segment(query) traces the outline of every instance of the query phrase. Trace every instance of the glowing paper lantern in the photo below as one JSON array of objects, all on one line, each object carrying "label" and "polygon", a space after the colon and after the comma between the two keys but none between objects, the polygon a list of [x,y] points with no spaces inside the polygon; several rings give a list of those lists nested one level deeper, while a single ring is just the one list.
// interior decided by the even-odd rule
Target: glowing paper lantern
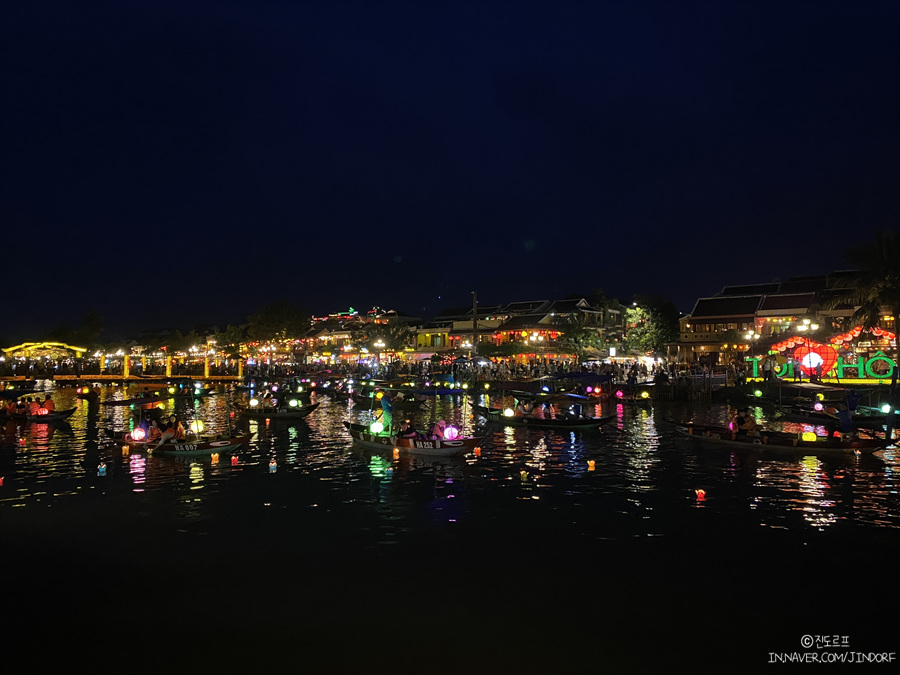
[{"label": "glowing paper lantern", "polygon": [[592,393],[593,389],[592,387],[588,386],[586,389],[586,391],[588,394]]},{"label": "glowing paper lantern", "polygon": [[504,416],[509,417],[513,417],[515,413],[514,414],[514,410],[510,408],[506,408],[503,412]]},{"label": "glowing paper lantern", "polygon": [[814,406],[814,409],[817,411],[822,411],[824,408],[823,404],[820,402],[816,402]]},{"label": "glowing paper lantern", "polygon": [[588,471],[595,471],[595,460],[588,460]]},{"label": "glowing paper lantern", "polygon": [[642,391],[640,395],[641,397],[641,398],[645,399],[649,398],[649,393],[646,391]]},{"label": "glowing paper lantern", "polygon": [[201,433],[204,429],[204,423],[200,420],[193,420],[190,425],[190,429],[196,434]]},{"label": "glowing paper lantern", "polygon": [[697,501],[705,501],[705,499],[706,493],[704,489],[696,489],[695,492]]},{"label": "glowing paper lantern", "polygon": [[141,427],[137,427],[131,431],[131,435],[133,440],[138,441],[142,441],[146,436],[145,430]]},{"label": "glowing paper lantern", "polygon": [[813,432],[803,432],[801,438],[804,441],[811,442],[815,442],[817,439],[817,435]]},{"label": "glowing paper lantern", "polygon": [[481,447],[476,447],[475,446],[474,451],[475,456],[481,456]]},{"label": "glowing paper lantern", "polygon": [[490,387],[489,383],[485,383],[484,386],[484,387],[486,390],[490,388]]},{"label": "glowing paper lantern", "polygon": [[269,472],[274,474],[277,470],[277,463],[275,459],[271,459],[269,463]]},{"label": "glowing paper lantern", "polygon": [[170,387],[169,386],[168,391],[171,394],[175,394],[176,390],[176,388],[174,387]]},{"label": "glowing paper lantern", "polygon": [[754,396],[758,398],[761,397],[762,397],[763,393],[761,390],[758,389],[754,391]]},{"label": "glowing paper lantern", "polygon": [[384,392],[377,392],[375,396],[376,399],[382,399],[384,394],[382,393]]},{"label": "glowing paper lantern", "polygon": [[384,429],[384,425],[380,421],[376,421],[371,423],[369,429],[371,433],[376,434],[381,433]]},{"label": "glowing paper lantern", "polygon": [[270,389],[271,389],[272,392],[277,392],[279,388],[278,387],[278,386],[273,384]]},{"label": "glowing paper lantern", "polygon": [[105,463],[101,462],[98,466],[98,476],[105,476],[107,472],[107,467]]},{"label": "glowing paper lantern", "polygon": [[234,454],[231,458],[231,465],[233,466],[237,466],[238,464],[238,457],[235,455]]},{"label": "glowing paper lantern", "polygon": [[219,460],[219,453],[211,453],[211,463],[214,464],[218,464]]},{"label": "glowing paper lantern", "polygon": [[883,413],[887,414],[891,412],[891,405],[886,403],[882,405],[881,410]]},{"label": "glowing paper lantern", "polygon": [[444,438],[447,440],[456,440],[459,436],[459,429],[451,425],[446,427],[444,431]]},{"label": "glowing paper lantern", "polygon": [[295,399],[291,399],[289,402],[289,406],[292,407],[297,407],[298,405],[298,401]]},{"label": "glowing paper lantern", "polygon": [[259,404],[259,400],[256,398],[251,398],[249,402],[250,406],[253,407],[257,407]]},{"label": "glowing paper lantern", "polygon": [[817,400],[820,401],[824,401],[824,394],[820,393],[817,393],[816,396]]},{"label": "glowing paper lantern", "polygon": [[624,396],[624,394],[622,390],[617,390],[615,394],[617,398],[623,398]]}]

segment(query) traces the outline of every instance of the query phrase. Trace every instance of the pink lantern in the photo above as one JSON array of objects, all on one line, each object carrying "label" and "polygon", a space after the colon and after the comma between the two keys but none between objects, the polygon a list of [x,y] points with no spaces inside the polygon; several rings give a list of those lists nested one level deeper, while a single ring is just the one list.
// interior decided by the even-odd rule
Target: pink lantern
[{"label": "pink lantern", "polygon": [[620,399],[624,397],[624,394],[622,390],[617,390],[615,394],[617,398],[621,398]]},{"label": "pink lantern", "polygon": [[141,427],[137,427],[132,431],[131,435],[133,440],[138,441],[142,441],[146,436],[145,430]]},{"label": "pink lantern", "polygon": [[457,427],[452,426],[447,426],[444,430],[444,440],[456,440],[459,436],[459,431]]}]

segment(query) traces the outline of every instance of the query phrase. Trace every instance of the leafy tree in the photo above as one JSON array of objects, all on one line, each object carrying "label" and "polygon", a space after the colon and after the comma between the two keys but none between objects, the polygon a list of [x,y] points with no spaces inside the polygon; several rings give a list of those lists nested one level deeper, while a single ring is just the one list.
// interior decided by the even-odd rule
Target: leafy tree
[{"label": "leafy tree", "polygon": [[351,331],[351,343],[357,348],[365,347],[371,351],[375,349],[374,345],[379,339],[386,345],[381,351],[400,351],[411,344],[415,337],[415,331],[407,325],[402,323],[398,320],[392,318],[386,323],[375,323],[365,324]]},{"label": "leafy tree", "polygon": [[666,344],[677,341],[678,337],[678,314],[677,310],[672,302],[660,296],[635,296],[635,301],[638,305],[627,309],[625,318],[626,328],[625,345],[627,349],[644,353],[653,352],[658,353],[666,351]]},{"label": "leafy tree", "polygon": [[579,361],[582,361],[587,348],[599,349],[601,345],[599,328],[596,323],[596,316],[582,312],[574,312],[565,316],[557,317],[554,323],[560,329],[559,346],[570,351],[577,355]]},{"label": "leafy tree", "polygon": [[303,310],[286,301],[277,301],[264,306],[258,313],[248,317],[248,333],[251,338],[262,341],[279,340],[299,337],[309,329],[309,319]]},{"label": "leafy tree", "polygon": [[[843,304],[849,304],[856,308],[852,318],[854,322],[868,329],[880,325],[885,308],[893,323],[892,331],[898,332],[898,316],[900,316],[900,231],[877,231],[874,242],[851,248],[845,256],[857,271],[848,280],[852,287],[828,300],[824,305],[828,309]],[[898,356],[895,349],[895,361]]]},{"label": "leafy tree", "polygon": [[239,350],[240,343],[244,340],[245,326],[236,326],[229,324],[224,330],[216,333],[215,338],[218,347],[223,350],[230,353],[237,354]]}]

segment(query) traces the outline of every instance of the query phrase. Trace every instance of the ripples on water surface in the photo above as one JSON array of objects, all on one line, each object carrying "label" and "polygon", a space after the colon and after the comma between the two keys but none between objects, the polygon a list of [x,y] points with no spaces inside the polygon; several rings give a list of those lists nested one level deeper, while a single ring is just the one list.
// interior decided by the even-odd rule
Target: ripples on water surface
[{"label": "ripples on water surface", "polygon": [[[255,499],[267,481],[278,484],[298,478],[307,490],[341,502],[371,503],[405,528],[412,527],[419,508],[446,511],[447,521],[496,516],[496,509],[514,509],[518,499],[544,502],[531,508],[530,517],[580,519],[582,530],[611,536],[664,535],[678,523],[654,512],[700,507],[743,516],[750,511],[762,526],[824,528],[840,520],[898,528],[894,452],[886,451],[884,459],[869,457],[758,456],[754,453],[707,446],[680,438],[667,419],[722,423],[728,418],[725,405],[698,410],[669,406],[658,411],[636,406],[597,407],[596,415],[615,413],[618,418],[599,431],[561,431],[506,427],[489,427],[480,455],[449,459],[399,457],[353,448],[341,422],[372,419],[371,411],[319,397],[320,407],[306,420],[294,423],[230,418],[229,396],[223,394],[187,403],[165,402],[167,412],[178,413],[183,420],[202,419],[211,433],[226,432],[230,424],[255,433],[252,445],[238,455],[237,466],[224,454],[214,465],[208,457],[187,460],[139,453],[123,454],[119,445],[101,443],[104,428],[125,429],[132,411],[127,408],[90,405],[65,389],[55,393],[58,408],[79,407],[67,423],[44,425],[7,422],[2,442],[2,508],[42,504],[62,505],[84,491],[180,493],[200,504],[212,492],[238,502]],[[475,421],[467,407],[447,398],[411,416],[421,430],[440,417],[472,434]],[[410,500],[427,498],[417,489],[426,484],[435,491],[442,509]],[[586,512],[609,511],[602,527]],[[249,474],[256,476],[253,491],[238,477]],[[447,490],[452,483],[457,501],[449,508]],[[203,518],[201,506],[191,508],[193,518]],[[99,464],[106,463],[106,476],[97,475]],[[697,501],[697,489],[705,490],[705,501]],[[791,424],[791,431],[817,428]]]},{"label": "ripples on water surface", "polygon": [[[619,665],[628,663],[642,647],[629,625],[670,625],[672,650],[695,644],[698,634],[681,620],[683,609],[704,602],[701,623],[706,631],[722,630],[714,614],[761,625],[772,618],[768,606],[754,603],[747,593],[775,604],[790,601],[795,576],[855,574],[857,548],[877,539],[876,556],[895,549],[898,509],[895,455],[835,457],[764,455],[699,444],[679,436],[668,419],[723,423],[729,416],[725,406],[598,407],[596,415],[615,414],[617,418],[600,430],[571,432],[489,427],[478,455],[444,459],[377,453],[353,447],[342,422],[371,419],[373,412],[323,397],[311,417],[296,423],[231,418],[230,393],[165,407],[187,421],[196,416],[213,432],[225,432],[231,424],[255,433],[253,443],[236,457],[184,459],[124,452],[119,445],[102,443],[100,428],[125,429],[131,412],[76,400],[71,389],[55,392],[57,408],[79,407],[66,424],[4,427],[0,455],[0,516],[18,551],[12,576],[45,579],[61,557],[69,560],[89,580],[83,598],[71,590],[45,590],[44,604],[63,592],[74,606],[89,607],[98,600],[93,587],[116,588],[107,565],[143,566],[145,585],[129,588],[141,601],[103,600],[103,612],[129,612],[130,620],[166,622],[170,596],[195,609],[198,622],[212,621],[219,612],[248,631],[243,612],[253,612],[256,623],[276,632],[286,623],[313,620],[293,610],[311,603],[338,625],[348,616],[360,616],[382,640],[395,636],[391,625],[413,630],[418,612],[437,625],[471,621],[472,612],[492,618],[492,631],[467,633],[475,659],[494,659],[497,644],[526,671],[538,643],[519,653],[508,649],[531,643],[527,636],[540,626],[548,666],[572,665],[584,655],[575,646],[555,650],[550,646],[591,635]],[[441,417],[470,433],[476,420],[460,401],[443,398],[412,416],[420,430]],[[215,570],[209,584],[170,584],[150,570],[202,559]],[[803,601],[808,614],[826,614],[837,600],[812,600]],[[339,638],[316,623],[303,626],[324,644]],[[604,608],[602,625],[575,621]],[[801,628],[790,623],[770,639]],[[882,567],[883,561],[868,560],[867,571]],[[11,604],[28,605],[25,592]],[[760,645],[760,655],[777,647]]]}]

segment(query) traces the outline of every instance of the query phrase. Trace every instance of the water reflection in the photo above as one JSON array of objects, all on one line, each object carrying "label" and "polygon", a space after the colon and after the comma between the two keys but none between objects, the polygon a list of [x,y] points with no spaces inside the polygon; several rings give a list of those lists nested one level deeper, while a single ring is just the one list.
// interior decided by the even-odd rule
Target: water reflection
[{"label": "water reflection", "polygon": [[[485,434],[480,454],[450,459],[365,451],[353,446],[342,422],[372,420],[374,413],[314,392],[310,399],[321,406],[304,420],[290,422],[234,417],[232,391],[223,387],[218,395],[194,400],[163,402],[164,414],[176,414],[187,424],[199,418],[212,434],[239,430],[255,434],[252,443],[233,460],[223,454],[217,463],[210,455],[186,461],[139,452],[123,452],[121,445],[109,442],[109,433],[131,429],[135,411],[75,399],[74,390],[56,390],[57,408],[78,407],[66,425],[6,423],[0,435],[0,508],[76,498],[95,486],[112,495],[140,493],[142,499],[176,500],[178,517],[189,523],[215,518],[225,502],[236,508],[269,504],[288,509],[315,507],[378,533],[377,542],[390,542],[396,533],[423,527],[500,517],[558,519],[586,536],[611,537],[651,536],[679,531],[676,515],[698,507],[726,517],[751,517],[763,526],[822,530],[841,520],[898,528],[897,457],[891,449],[876,457],[770,459],[757,453],[706,447],[679,437],[669,419],[724,424],[732,412],[726,405],[682,405],[632,406],[616,402],[596,408],[595,416],[615,415],[615,420],[601,430],[537,430],[524,427],[481,426],[463,397],[437,397],[409,416],[420,430],[443,418],[467,434]],[[825,429],[793,423],[770,423],[757,408],[759,423],[792,431]],[[482,403],[506,406],[510,400],[483,395]],[[107,397],[125,398],[124,390],[109,388]],[[98,476],[99,464],[106,463],[106,475]]]}]

